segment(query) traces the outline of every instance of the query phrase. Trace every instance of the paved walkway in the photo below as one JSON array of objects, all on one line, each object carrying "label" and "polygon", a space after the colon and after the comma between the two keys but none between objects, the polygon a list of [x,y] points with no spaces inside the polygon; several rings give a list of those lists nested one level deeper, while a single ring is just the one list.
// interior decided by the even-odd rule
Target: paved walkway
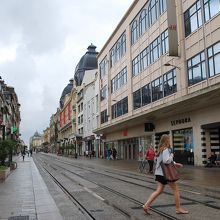
[{"label": "paved walkway", "polygon": [[[63,219],[59,212],[57,207],[46,186],[33,161],[31,157],[26,157],[23,163],[21,156],[17,158],[17,169],[11,172],[11,173],[5,181],[0,183],[0,220],[11,220],[15,219],[24,220],[61,220]],[[18,216],[24,216],[19,218],[14,218]]]}]

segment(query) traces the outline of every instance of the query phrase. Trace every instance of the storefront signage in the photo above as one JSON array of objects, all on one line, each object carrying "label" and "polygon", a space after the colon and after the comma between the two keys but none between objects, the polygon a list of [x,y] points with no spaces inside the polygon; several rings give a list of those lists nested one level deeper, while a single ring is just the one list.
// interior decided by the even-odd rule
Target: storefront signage
[{"label": "storefront signage", "polygon": [[187,123],[191,122],[191,121],[190,117],[186,117],[186,118],[179,119],[171,121],[171,126],[173,126]]},{"label": "storefront signage", "polygon": [[174,0],[167,0],[167,16],[168,28],[168,32],[169,50],[169,56],[178,56],[178,41],[177,26],[176,9],[176,5]]}]

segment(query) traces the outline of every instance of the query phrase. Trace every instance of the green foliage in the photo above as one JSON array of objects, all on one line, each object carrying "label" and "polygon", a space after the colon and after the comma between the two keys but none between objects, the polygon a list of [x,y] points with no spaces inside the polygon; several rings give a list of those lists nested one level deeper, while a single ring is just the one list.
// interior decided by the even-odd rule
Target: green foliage
[{"label": "green foliage", "polygon": [[16,141],[14,140],[9,139],[5,140],[1,140],[0,143],[0,165],[5,165],[5,161],[9,153],[11,153],[14,149],[16,145]]},{"label": "green foliage", "polygon": [[5,166],[0,166],[0,171],[3,171],[7,169],[9,167]]}]

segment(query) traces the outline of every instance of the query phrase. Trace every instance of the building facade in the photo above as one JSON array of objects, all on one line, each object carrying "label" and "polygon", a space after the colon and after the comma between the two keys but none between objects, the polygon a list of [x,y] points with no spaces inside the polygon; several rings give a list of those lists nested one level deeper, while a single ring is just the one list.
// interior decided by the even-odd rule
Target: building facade
[{"label": "building facade", "polygon": [[220,98],[220,69],[218,63],[220,59],[220,1],[210,0],[181,0],[177,1],[171,0],[157,0],[139,1],[135,0],[130,7],[98,55],[100,102],[100,127],[93,132],[103,136],[104,142],[102,146],[103,155],[109,148],[116,147],[118,154],[118,158],[139,160],[145,148],[151,144],[156,147],[162,134],[170,134],[176,160],[183,163],[201,165],[205,163],[211,151],[220,152]]},{"label": "building facade", "polygon": [[0,78],[0,123],[1,127],[0,132],[0,139],[4,140],[7,139],[13,139],[17,141],[20,141],[20,132],[19,134],[20,126],[20,120],[21,122],[20,113],[20,104],[19,104],[17,95],[13,87],[6,85],[4,81]]},{"label": "building facade", "polygon": [[83,100],[84,105],[83,109],[83,119],[84,117],[83,126],[84,130],[83,135],[83,139],[85,143],[85,148],[88,152],[92,153],[93,151],[93,155],[98,152],[98,139],[97,141],[96,136],[93,132],[93,130],[97,129],[98,125],[98,120],[97,116],[98,108],[97,110],[98,102],[98,93],[96,93],[95,84],[96,86],[97,76],[97,69],[93,69],[95,70],[90,70],[86,71],[85,75],[82,82],[83,88],[84,99]]}]

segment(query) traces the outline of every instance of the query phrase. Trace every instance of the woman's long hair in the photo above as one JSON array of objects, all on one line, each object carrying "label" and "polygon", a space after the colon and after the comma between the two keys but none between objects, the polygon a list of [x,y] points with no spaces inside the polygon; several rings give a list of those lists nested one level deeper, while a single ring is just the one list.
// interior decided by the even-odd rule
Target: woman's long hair
[{"label": "woman's long hair", "polygon": [[169,135],[165,134],[163,135],[162,135],[159,143],[158,146],[157,156],[160,156],[158,155],[166,149],[170,147],[170,139]]}]

